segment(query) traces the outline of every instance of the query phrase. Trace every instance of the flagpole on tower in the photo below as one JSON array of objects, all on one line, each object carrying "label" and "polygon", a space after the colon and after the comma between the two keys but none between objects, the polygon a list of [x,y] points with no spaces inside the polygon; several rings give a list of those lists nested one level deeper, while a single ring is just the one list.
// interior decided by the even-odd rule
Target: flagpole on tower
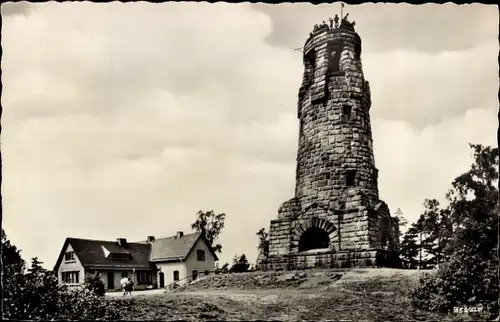
[{"label": "flagpole on tower", "polygon": [[343,17],[343,12],[344,4],[345,3],[341,2],[341,13],[340,18],[342,21]]}]

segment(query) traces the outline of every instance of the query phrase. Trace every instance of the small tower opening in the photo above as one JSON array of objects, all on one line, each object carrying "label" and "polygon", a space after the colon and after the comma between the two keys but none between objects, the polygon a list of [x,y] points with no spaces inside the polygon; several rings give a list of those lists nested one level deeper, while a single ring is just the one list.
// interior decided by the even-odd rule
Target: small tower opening
[{"label": "small tower opening", "polygon": [[328,74],[331,75],[335,75],[339,73],[340,71],[340,55],[342,48],[337,44],[328,44],[328,50],[327,48],[328,56]]},{"label": "small tower opening", "polygon": [[355,182],[356,170],[347,170],[346,173],[346,186],[354,186],[355,184]]},{"label": "small tower opening", "polygon": [[316,56],[314,51],[311,51],[305,55],[304,56],[304,64],[305,68],[304,81],[304,85],[309,86],[313,81],[315,70],[315,64]]},{"label": "small tower opening", "polygon": [[343,105],[342,108],[343,117],[344,121],[348,121],[351,120],[352,114],[352,107],[349,105]]},{"label": "small tower opening", "polygon": [[361,45],[360,43],[356,43],[354,47],[355,57],[355,59],[359,61],[360,59],[361,61]]}]

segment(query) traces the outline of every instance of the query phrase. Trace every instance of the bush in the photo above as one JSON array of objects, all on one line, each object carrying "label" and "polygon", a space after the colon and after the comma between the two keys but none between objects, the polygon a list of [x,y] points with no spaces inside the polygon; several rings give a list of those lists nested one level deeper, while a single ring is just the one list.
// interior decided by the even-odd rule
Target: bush
[{"label": "bush", "polygon": [[237,256],[236,255],[233,259],[233,264],[229,270],[229,273],[239,273],[248,272],[250,265],[248,262],[248,261],[245,254],[244,254],[239,257],[239,260]]},{"label": "bush", "polygon": [[441,264],[439,268],[435,274],[425,274],[421,277],[417,286],[410,290],[410,295],[413,305],[420,308],[435,312],[451,312],[454,307],[469,306],[482,306],[484,311],[488,311],[493,315],[498,314],[498,301],[499,286],[495,263],[493,259],[487,260],[479,254],[475,252],[463,250],[454,254],[446,263]]},{"label": "bush", "polygon": [[57,313],[52,318],[59,320],[115,320],[120,319],[120,312],[117,302],[110,300],[106,300],[89,289],[83,288],[78,288],[73,290],[67,290],[59,294],[58,300]]},{"label": "bush", "polygon": [[91,274],[86,274],[85,278],[85,282],[84,284],[85,288],[91,291],[98,296],[104,296],[105,294],[105,286],[100,277],[100,275],[98,272]]},{"label": "bush", "polygon": [[15,265],[4,266],[2,270],[4,303],[3,308],[4,318],[19,320],[97,320],[115,320],[120,318],[120,313],[115,302],[106,300],[87,289],[77,288],[72,289],[58,284],[56,274],[41,267],[40,263],[35,257],[30,268],[26,273],[22,267]]}]

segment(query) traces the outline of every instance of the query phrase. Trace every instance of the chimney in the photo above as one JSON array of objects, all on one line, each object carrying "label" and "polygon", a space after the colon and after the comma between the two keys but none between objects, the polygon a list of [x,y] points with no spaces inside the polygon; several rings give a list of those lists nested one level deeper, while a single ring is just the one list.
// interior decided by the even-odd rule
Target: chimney
[{"label": "chimney", "polygon": [[178,231],[176,235],[176,238],[182,238],[183,236],[183,232],[182,231]]},{"label": "chimney", "polygon": [[126,246],[127,242],[128,241],[124,238],[117,238],[117,241],[118,245],[122,246],[122,247]]},{"label": "chimney", "polygon": [[149,244],[154,242],[155,238],[154,236],[147,236],[147,243]]}]

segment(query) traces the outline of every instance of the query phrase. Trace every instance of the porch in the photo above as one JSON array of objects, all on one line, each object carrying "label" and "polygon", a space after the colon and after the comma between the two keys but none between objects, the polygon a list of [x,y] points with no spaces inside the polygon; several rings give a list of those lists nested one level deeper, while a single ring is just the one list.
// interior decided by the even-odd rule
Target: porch
[{"label": "porch", "polygon": [[105,289],[107,291],[121,291],[121,284],[120,282],[123,277],[130,277],[134,284],[134,290],[142,290],[155,289],[157,284],[156,279],[156,274],[152,270],[138,269],[90,269],[85,271],[88,273],[99,273],[101,281],[104,283]]}]

